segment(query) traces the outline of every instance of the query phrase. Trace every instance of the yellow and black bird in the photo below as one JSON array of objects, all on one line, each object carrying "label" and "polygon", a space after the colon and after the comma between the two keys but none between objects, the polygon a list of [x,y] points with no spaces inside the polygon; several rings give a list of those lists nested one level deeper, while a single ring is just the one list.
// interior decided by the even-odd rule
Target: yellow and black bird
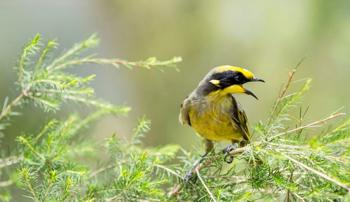
[{"label": "yellow and black bird", "polygon": [[197,88],[182,102],[179,119],[182,124],[187,124],[196,130],[197,133],[205,139],[205,153],[202,158],[203,159],[213,148],[213,141],[218,141],[227,140],[233,143],[223,151],[227,154],[236,147],[238,143],[242,146],[249,142],[250,138],[250,133],[247,124],[247,118],[245,113],[239,105],[233,95],[233,94],[244,93],[252,96],[257,99],[256,95],[243,87],[244,83],[257,81],[264,82],[264,80],[256,78],[253,73],[243,68],[229,65],[224,65],[213,68],[204,78],[199,84]]}]

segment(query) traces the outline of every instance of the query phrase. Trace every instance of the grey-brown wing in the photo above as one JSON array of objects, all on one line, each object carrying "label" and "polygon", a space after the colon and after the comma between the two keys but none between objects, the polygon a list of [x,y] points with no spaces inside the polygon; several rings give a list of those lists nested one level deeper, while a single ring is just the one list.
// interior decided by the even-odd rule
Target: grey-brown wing
[{"label": "grey-brown wing", "polygon": [[181,105],[180,109],[179,120],[182,125],[187,124],[190,126],[191,126],[191,123],[189,115],[190,103],[189,103],[190,101],[186,98],[182,104]]},{"label": "grey-brown wing", "polygon": [[236,98],[232,97],[233,107],[232,118],[234,122],[241,131],[243,136],[243,139],[247,142],[249,142],[251,136],[248,127],[248,120],[246,115],[244,111],[239,105],[235,99]]}]

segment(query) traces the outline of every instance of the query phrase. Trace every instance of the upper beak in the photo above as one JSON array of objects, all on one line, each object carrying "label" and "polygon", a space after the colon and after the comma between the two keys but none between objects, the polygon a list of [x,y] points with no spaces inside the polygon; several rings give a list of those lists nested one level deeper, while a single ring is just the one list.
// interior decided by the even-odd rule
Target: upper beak
[{"label": "upper beak", "polygon": [[252,92],[246,89],[243,89],[246,91],[244,93],[248,95],[250,95],[256,99],[259,100],[257,96]]},{"label": "upper beak", "polygon": [[250,81],[253,82],[266,82],[262,79],[256,78],[254,78]]}]

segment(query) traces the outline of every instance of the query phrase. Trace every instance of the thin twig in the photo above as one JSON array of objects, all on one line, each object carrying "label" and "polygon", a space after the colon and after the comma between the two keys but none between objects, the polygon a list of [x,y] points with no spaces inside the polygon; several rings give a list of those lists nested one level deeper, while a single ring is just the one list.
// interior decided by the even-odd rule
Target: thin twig
[{"label": "thin twig", "polygon": [[106,199],[106,201],[109,201],[107,202],[112,201],[113,201],[117,199],[119,196],[120,195],[117,195]]},{"label": "thin twig", "polygon": [[324,124],[328,121],[332,119],[334,119],[338,117],[343,116],[346,114],[344,113],[336,113],[338,114],[333,114],[328,117],[324,119],[313,122],[309,124],[292,129],[284,132],[279,133],[271,137],[268,141],[271,141],[276,138],[282,136],[302,130],[308,128],[318,127]]},{"label": "thin twig", "polygon": [[198,169],[195,170],[198,177],[198,178],[206,190],[210,197],[214,202],[218,202],[217,201],[214,196],[206,185],[200,174]]},{"label": "thin twig", "polygon": [[228,183],[224,182],[226,183],[216,184],[214,184],[216,185],[211,187],[226,187],[230,186],[233,187],[231,186],[242,184],[248,183],[250,182],[246,179],[240,180],[235,180],[237,181],[231,180],[229,178],[228,182],[229,181]]},{"label": "thin twig", "polygon": [[177,184],[176,186],[172,188],[170,192],[167,194],[169,198],[175,197],[175,196],[179,195],[182,188],[183,188],[182,184]]},{"label": "thin twig", "polygon": [[287,83],[284,86],[280,92],[280,93],[273,106],[270,117],[267,123],[267,125],[268,127],[271,123],[273,119],[274,118],[272,118],[277,109],[279,103],[286,94],[291,84],[299,66],[301,65],[306,58],[307,57],[303,57],[291,71],[289,72],[288,77]]},{"label": "thin twig", "polygon": [[171,169],[159,164],[155,164],[155,167],[161,168],[162,169],[169,173],[173,174],[175,176],[180,179],[182,179],[182,176],[181,176],[174,171],[172,170]]},{"label": "thin twig", "polygon": [[89,175],[89,178],[92,178],[105,171],[114,167],[113,163],[112,165],[111,165],[104,167],[101,168],[93,172]]},{"label": "thin twig", "polygon": [[344,184],[333,178],[319,171],[312,168],[297,160],[283,153],[281,153],[284,157],[298,165],[298,166],[303,168],[325,179],[345,189],[350,193],[350,187],[348,185]]},{"label": "thin twig", "polygon": [[17,106],[25,95],[25,94],[23,91],[21,94],[17,96],[14,100],[3,109],[0,114],[0,121],[7,116],[11,112],[13,107]]},{"label": "thin twig", "polygon": [[242,147],[235,149],[229,153],[231,155],[235,155],[240,154],[248,150],[249,148],[248,147],[250,146],[244,146],[246,147]]},{"label": "thin twig", "polygon": [[0,169],[4,167],[10,166],[14,164],[16,164],[23,160],[23,156],[12,156],[2,159],[0,159]]},{"label": "thin twig", "polygon": [[[292,193],[290,189],[287,189],[286,197],[285,201],[288,202],[290,202],[291,198],[290,200],[290,196]],[[289,182],[290,183],[294,182],[293,181],[293,174],[294,170],[292,170],[290,175]]]},{"label": "thin twig", "polygon": [[38,198],[36,193],[29,179],[26,179],[25,181],[28,188],[33,197],[33,199],[34,201],[39,202],[40,201],[39,198]]},{"label": "thin twig", "polygon": [[305,202],[305,201],[301,196],[296,193],[291,193],[303,202]]},{"label": "thin twig", "polygon": [[12,180],[9,180],[5,181],[1,181],[0,183],[0,187],[7,187],[13,184],[13,181]]}]

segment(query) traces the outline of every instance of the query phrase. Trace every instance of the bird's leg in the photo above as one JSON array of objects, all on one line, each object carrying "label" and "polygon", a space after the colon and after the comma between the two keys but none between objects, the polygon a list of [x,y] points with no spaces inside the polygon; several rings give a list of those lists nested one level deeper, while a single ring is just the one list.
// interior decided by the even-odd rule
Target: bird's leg
[{"label": "bird's leg", "polygon": [[233,140],[232,143],[233,144],[228,145],[223,151],[224,157],[224,161],[229,164],[233,162],[234,158],[234,156],[230,154],[230,152],[238,148],[238,142]]},{"label": "bird's leg", "polygon": [[196,170],[199,165],[204,161],[206,156],[213,150],[214,146],[213,142],[211,140],[205,139],[205,152],[201,157],[201,158],[196,161],[193,165],[189,172],[186,174],[184,178],[185,182],[189,182],[192,178],[193,174]]}]

